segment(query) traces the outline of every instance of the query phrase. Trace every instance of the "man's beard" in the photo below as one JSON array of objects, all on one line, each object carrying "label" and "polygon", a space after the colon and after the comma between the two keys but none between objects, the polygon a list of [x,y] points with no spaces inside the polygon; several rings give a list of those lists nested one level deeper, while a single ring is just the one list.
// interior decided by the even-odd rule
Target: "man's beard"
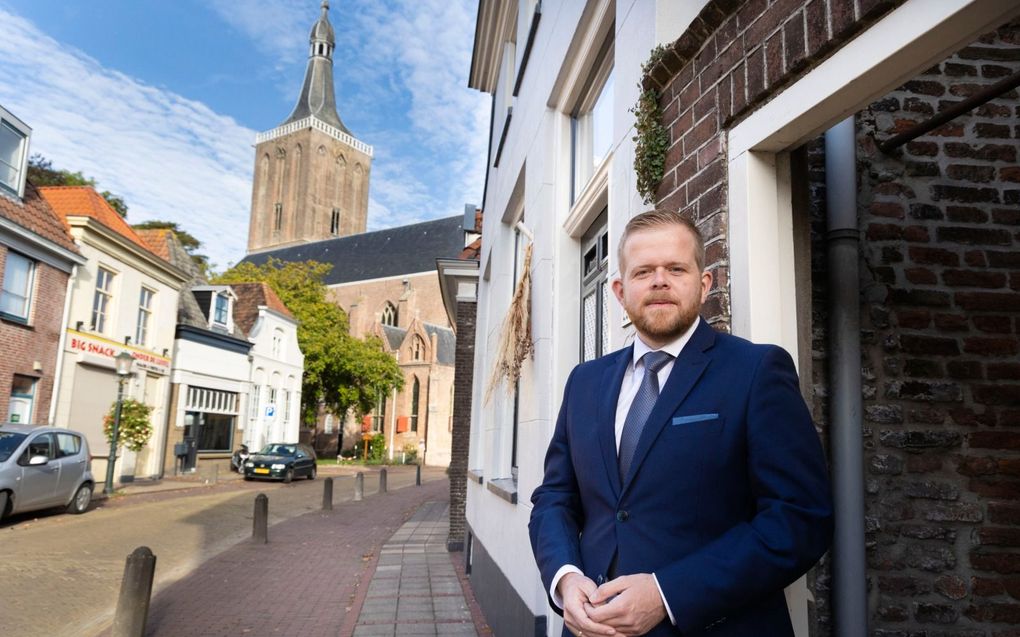
[{"label": "man's beard", "polygon": [[[628,310],[628,314],[638,331],[657,341],[666,342],[674,340],[684,334],[696,320],[700,311],[700,299],[695,299],[690,305],[673,298],[652,298],[643,300],[637,311]],[[656,309],[650,308],[647,304],[660,300],[667,300],[672,302],[676,305],[660,307]]]}]

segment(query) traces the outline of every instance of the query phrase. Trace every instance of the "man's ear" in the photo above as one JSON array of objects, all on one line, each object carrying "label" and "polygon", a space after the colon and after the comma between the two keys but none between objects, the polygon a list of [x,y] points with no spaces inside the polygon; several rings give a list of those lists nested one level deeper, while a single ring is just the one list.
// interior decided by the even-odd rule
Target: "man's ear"
[{"label": "man's ear", "polygon": [[711,271],[705,270],[702,274],[701,282],[702,286],[701,302],[703,303],[706,301],[707,297],[712,285],[713,277]]},{"label": "man's ear", "polygon": [[616,278],[612,280],[611,285],[614,294],[621,305],[624,305],[623,295],[624,289],[623,283],[620,278]]}]

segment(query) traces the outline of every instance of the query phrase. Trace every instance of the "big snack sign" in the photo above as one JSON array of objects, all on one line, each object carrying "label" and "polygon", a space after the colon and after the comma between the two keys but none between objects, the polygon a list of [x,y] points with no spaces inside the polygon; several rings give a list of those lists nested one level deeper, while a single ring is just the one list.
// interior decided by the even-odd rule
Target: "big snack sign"
[{"label": "big snack sign", "polygon": [[78,353],[84,357],[95,357],[107,362],[112,366],[117,355],[124,351],[128,352],[135,360],[136,368],[147,371],[165,374],[170,371],[171,359],[139,348],[125,345],[100,337],[68,329],[67,349]]}]

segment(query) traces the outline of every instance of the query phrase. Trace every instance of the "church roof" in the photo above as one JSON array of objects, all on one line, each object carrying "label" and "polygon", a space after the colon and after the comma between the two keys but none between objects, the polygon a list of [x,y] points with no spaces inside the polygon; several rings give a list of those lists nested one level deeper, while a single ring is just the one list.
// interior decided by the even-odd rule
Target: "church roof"
[{"label": "church roof", "polygon": [[247,255],[242,261],[260,266],[271,258],[287,262],[315,261],[334,265],[325,279],[327,286],[436,270],[436,258],[456,258],[463,249],[462,215],[382,230],[290,246]]},{"label": "church roof", "polygon": [[337,111],[335,97],[332,54],[335,46],[335,38],[333,28],[328,18],[329,4],[325,0],[321,7],[321,15],[313,26],[309,37],[310,45],[310,52],[303,84],[298,100],[291,114],[280,126],[313,116],[351,136],[351,133],[342,122]]},{"label": "church roof", "polygon": [[[437,338],[437,362],[442,365],[454,365],[456,340],[455,334],[452,329],[428,323],[422,323],[423,328],[430,337],[435,334]],[[392,350],[398,349],[406,336],[407,329],[388,325],[381,325],[388,346]]]}]

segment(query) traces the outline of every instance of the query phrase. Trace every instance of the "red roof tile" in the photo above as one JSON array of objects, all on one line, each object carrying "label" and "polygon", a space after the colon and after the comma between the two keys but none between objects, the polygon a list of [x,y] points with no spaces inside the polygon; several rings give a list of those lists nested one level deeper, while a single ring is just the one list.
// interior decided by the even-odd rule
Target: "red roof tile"
[{"label": "red roof tile", "polygon": [[269,285],[263,282],[229,284],[231,288],[237,297],[234,307],[234,322],[246,335],[257,320],[259,306],[265,306],[285,316],[294,319],[293,315],[282,301]]},{"label": "red roof tile", "polygon": [[19,201],[0,195],[0,216],[9,220],[60,246],[76,253],[79,251],[62,220],[31,183],[26,183],[23,201]]},{"label": "red roof tile", "polygon": [[148,251],[152,251],[125,220],[91,186],[46,186],[38,190],[66,225],[68,217],[75,216],[85,216],[93,219]]},{"label": "red roof tile", "polygon": [[171,262],[170,250],[169,245],[170,237],[167,235],[172,232],[168,229],[133,229],[148,249],[165,260]]}]

